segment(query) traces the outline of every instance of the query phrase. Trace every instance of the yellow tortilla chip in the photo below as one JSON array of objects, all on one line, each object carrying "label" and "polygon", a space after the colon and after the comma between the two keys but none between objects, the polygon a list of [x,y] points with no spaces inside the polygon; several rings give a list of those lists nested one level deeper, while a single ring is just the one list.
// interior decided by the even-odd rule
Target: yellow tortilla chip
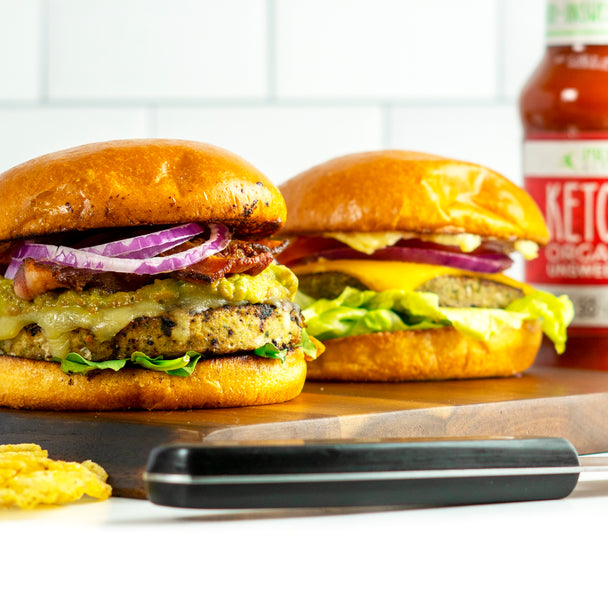
[{"label": "yellow tortilla chip", "polygon": [[89,460],[82,463],[61,461],[48,458],[48,452],[35,444],[17,444],[13,445],[0,445],[0,507],[17,507],[27,509],[35,507],[40,504],[62,504],[80,499],[84,495],[103,500],[111,496],[111,488],[106,482],[108,475],[102,467]]}]

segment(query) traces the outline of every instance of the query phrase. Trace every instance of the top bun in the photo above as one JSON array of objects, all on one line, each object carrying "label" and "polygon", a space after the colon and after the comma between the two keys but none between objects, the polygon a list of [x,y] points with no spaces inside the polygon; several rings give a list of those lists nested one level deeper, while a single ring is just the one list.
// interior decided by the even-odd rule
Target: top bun
[{"label": "top bun", "polygon": [[401,231],[425,233],[469,233],[506,240],[525,239],[544,245],[548,242],[549,234],[541,213],[532,198],[524,191],[499,174],[479,165],[421,153],[396,150],[387,150],[352,154],[336,158],[298,174],[279,187],[288,207],[288,217],[283,232],[287,234],[305,234],[335,232],[370,232]]},{"label": "top bun", "polygon": [[0,176],[0,241],[11,240],[66,231],[130,226],[174,224],[194,221],[203,223],[214,222],[230,226],[236,236],[265,236],[276,232],[285,221],[285,205],[281,194],[265,175],[243,159],[221,148],[202,143],[182,140],[142,139],[138,140],[122,140],[90,144],[41,156],[10,169]]}]

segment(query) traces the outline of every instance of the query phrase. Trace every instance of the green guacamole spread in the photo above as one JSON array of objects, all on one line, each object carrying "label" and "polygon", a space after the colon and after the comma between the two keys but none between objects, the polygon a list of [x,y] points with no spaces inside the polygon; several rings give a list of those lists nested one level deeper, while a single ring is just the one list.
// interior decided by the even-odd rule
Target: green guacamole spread
[{"label": "green guacamole spread", "polygon": [[134,291],[126,292],[106,293],[98,289],[85,290],[81,292],[70,290],[47,292],[38,296],[32,302],[21,299],[14,294],[12,280],[0,278],[0,340],[11,339],[24,327],[30,324],[38,324],[49,339],[61,340],[66,332],[79,328],[89,329],[100,339],[109,339],[137,317],[146,316],[154,317],[176,309],[197,313],[210,308],[248,303],[255,304],[274,304],[286,300],[293,300],[298,284],[296,276],[287,268],[280,265],[272,264],[257,276],[243,275],[229,276],[209,284],[205,283],[196,284],[170,278],[156,280],[152,283]]},{"label": "green guacamole spread", "polygon": [[80,307],[91,313],[96,313],[102,310],[129,306],[141,302],[155,302],[167,310],[174,308],[186,308],[203,309],[243,303],[270,303],[287,299],[293,300],[298,286],[297,278],[287,267],[273,264],[256,276],[244,275],[235,275],[226,277],[212,283],[190,283],[172,278],[156,280],[152,283],[134,291],[110,293],[105,293],[97,288],[79,292],[71,290],[59,291],[50,291],[38,296],[32,302],[24,300],[15,295],[12,280],[0,278],[0,316],[12,316],[47,311],[52,308],[58,311],[63,308]]}]

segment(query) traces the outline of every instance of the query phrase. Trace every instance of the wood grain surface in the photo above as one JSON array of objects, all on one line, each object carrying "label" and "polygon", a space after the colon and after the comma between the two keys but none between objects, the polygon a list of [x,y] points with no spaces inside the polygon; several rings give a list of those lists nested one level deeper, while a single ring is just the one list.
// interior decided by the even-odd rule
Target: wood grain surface
[{"label": "wood grain surface", "polygon": [[0,407],[0,443],[35,442],[49,450],[50,457],[80,461],[92,458],[108,471],[115,495],[145,498],[142,476],[150,450],[160,444],[181,442],[254,441],[285,439],[320,439],[413,437],[559,436],[569,439],[581,454],[608,451],[608,372],[539,367],[514,378],[404,383],[333,383],[307,382],[301,395],[290,402],[266,406],[178,412],[86,412],[64,413],[14,410]]}]

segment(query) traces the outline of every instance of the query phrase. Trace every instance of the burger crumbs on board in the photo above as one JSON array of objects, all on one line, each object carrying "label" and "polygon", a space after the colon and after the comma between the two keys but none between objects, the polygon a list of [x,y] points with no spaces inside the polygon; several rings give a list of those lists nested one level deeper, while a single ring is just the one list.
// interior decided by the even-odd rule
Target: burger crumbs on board
[{"label": "burger crumbs on board", "polygon": [[56,505],[75,501],[86,495],[94,499],[104,500],[110,497],[112,492],[111,486],[106,483],[108,476],[103,468],[89,459],[81,463],[49,459],[48,452],[36,444],[25,444],[0,444],[0,508],[14,508],[31,509],[41,505]]}]

